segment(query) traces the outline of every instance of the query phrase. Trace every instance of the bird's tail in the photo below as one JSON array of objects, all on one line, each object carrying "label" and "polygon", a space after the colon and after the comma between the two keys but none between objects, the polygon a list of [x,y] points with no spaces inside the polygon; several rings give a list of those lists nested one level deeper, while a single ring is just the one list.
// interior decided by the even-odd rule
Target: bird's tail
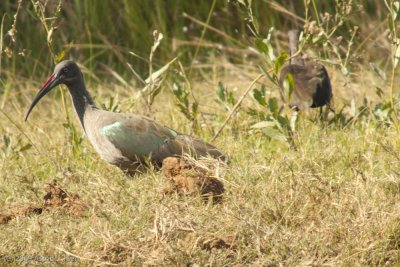
[{"label": "bird's tail", "polygon": [[164,158],[171,156],[181,156],[187,154],[195,158],[206,157],[211,157],[229,163],[229,159],[227,155],[223,153],[214,146],[201,140],[194,137],[189,136],[185,135],[178,135],[175,139],[170,140],[151,155],[153,161],[161,163]]}]

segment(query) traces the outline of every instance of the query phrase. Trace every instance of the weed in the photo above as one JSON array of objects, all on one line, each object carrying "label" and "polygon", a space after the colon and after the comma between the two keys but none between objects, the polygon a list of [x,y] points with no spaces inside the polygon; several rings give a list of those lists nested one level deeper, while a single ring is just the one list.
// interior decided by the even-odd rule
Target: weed
[{"label": "weed", "polygon": [[222,82],[219,82],[218,84],[216,93],[217,97],[216,101],[224,107],[226,111],[230,111],[232,108],[237,102],[232,91],[230,91],[225,87],[224,86]]},{"label": "weed", "polygon": [[189,91],[178,83],[174,83],[173,86],[173,93],[176,99],[176,104],[182,114],[190,121],[192,126],[191,127],[192,131],[197,132],[198,128],[198,105],[196,101],[191,102],[189,97],[190,95]]}]

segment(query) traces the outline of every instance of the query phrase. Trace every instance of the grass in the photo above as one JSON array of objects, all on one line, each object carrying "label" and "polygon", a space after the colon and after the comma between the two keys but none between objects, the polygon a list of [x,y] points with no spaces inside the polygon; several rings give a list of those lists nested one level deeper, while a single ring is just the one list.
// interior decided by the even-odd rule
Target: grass
[{"label": "grass", "polygon": [[[315,121],[317,111],[308,111],[300,115],[296,136],[297,150],[290,149],[286,143],[270,139],[257,132],[249,132],[252,119],[243,111],[254,103],[248,97],[242,109],[214,143],[233,158],[223,176],[226,192],[222,203],[215,205],[204,203],[200,196],[163,195],[168,183],[160,172],[154,171],[132,178],[127,178],[116,168],[99,159],[89,143],[85,139],[77,153],[73,152],[67,129],[62,124],[64,114],[60,110],[60,101],[54,98],[54,93],[43,99],[33,113],[28,123],[22,122],[23,114],[37,88],[27,84],[12,90],[0,122],[1,133],[10,140],[8,150],[4,144],[1,158],[0,193],[0,213],[7,213],[12,209],[28,203],[40,203],[45,193],[45,185],[55,180],[68,192],[78,194],[88,207],[83,216],[71,216],[60,210],[45,211],[41,214],[18,218],[0,226],[0,254],[4,262],[14,255],[26,265],[41,260],[75,261],[82,264],[185,265],[288,265],[399,265],[400,212],[398,208],[400,185],[398,178],[400,167],[397,152],[400,148],[400,141],[395,127],[381,127],[379,122],[370,118],[344,127]],[[193,89],[199,101],[199,107],[225,117],[226,110],[214,100],[217,85],[211,78],[217,76],[229,89],[240,88],[234,93],[238,97],[252,79],[239,76],[244,71],[233,69],[220,71],[216,70],[204,79],[192,78]],[[154,102],[152,116],[158,121],[184,132],[190,132],[190,126],[174,104],[176,100],[167,85]],[[115,84],[96,85],[92,82],[89,86],[98,104],[107,102],[109,96],[118,95],[120,110],[143,114],[146,107],[144,100],[131,103],[131,92]],[[219,125],[213,117],[205,117],[203,122],[211,126],[199,132],[200,137],[209,140]],[[330,68],[336,95],[343,95],[339,71]],[[34,146],[25,150],[21,149],[30,141]],[[253,77],[258,73],[249,71],[246,76]],[[338,97],[336,106],[346,101]],[[354,91],[354,95],[362,97],[361,92]],[[373,80],[375,76],[370,72],[368,78]],[[351,88],[358,88],[351,81]],[[29,257],[37,256],[36,261]]]},{"label": "grass", "polygon": [[[196,21],[203,22],[207,20],[211,6],[210,1],[198,1],[195,5],[184,0],[175,0],[168,3],[162,0],[148,1],[131,1],[121,0],[109,2],[95,1],[61,1],[61,12],[57,12],[60,0],[43,1],[33,0],[5,0],[0,2],[0,11],[4,33],[0,42],[4,50],[1,56],[2,66],[6,66],[3,71],[10,80],[23,77],[38,77],[54,60],[48,55],[54,53],[58,55],[64,52],[75,59],[86,63],[87,68],[93,71],[106,73],[99,62],[105,64],[125,77],[132,77],[125,63],[129,61],[142,76],[147,76],[148,65],[146,61],[129,53],[133,52],[143,58],[147,58],[153,40],[151,34],[155,29],[164,34],[165,40],[155,59],[155,63],[162,65],[171,60],[171,50],[184,61],[194,60],[197,43],[203,31],[203,26]],[[202,42],[204,46],[200,47],[200,60],[207,58],[210,53],[222,53],[236,63],[249,64],[245,54],[229,49],[234,47],[245,48],[252,44],[251,39],[255,36],[248,29],[249,14],[244,7],[236,2],[252,2],[252,15],[261,36],[266,36],[271,27],[283,31],[292,27],[302,27],[303,22],[294,18],[291,14],[307,19],[306,24],[319,20],[319,15],[329,13],[332,18],[337,15],[345,20],[331,37],[332,41],[337,42],[335,38],[344,37],[341,46],[346,46],[354,26],[359,26],[359,34],[354,42],[357,50],[362,53],[365,48],[369,51],[375,49],[369,56],[385,66],[386,47],[390,42],[383,33],[389,25],[381,22],[386,20],[388,12],[383,1],[368,0],[362,2],[349,0],[343,1],[309,1],[306,9],[303,1],[268,1],[264,0],[250,1],[217,1],[209,23],[225,35],[221,35],[209,29],[205,34],[205,39],[215,47],[206,47],[206,42]],[[331,22],[319,25],[330,34],[338,22]],[[15,22],[14,16],[18,9],[18,2],[22,2]],[[50,29],[53,29],[50,42],[48,38]],[[329,49],[325,49],[325,53],[334,53]],[[11,29],[12,36],[5,34]],[[352,11],[349,15],[345,14],[346,10]]]},{"label": "grass", "polygon": [[[81,214],[71,214],[62,208],[45,210],[41,213],[17,217],[0,226],[0,264],[28,265],[37,264],[125,265],[230,266],[338,266],[400,266],[400,210],[398,92],[397,43],[389,40],[386,35],[396,36],[397,1],[388,4],[364,0],[362,13],[353,1],[310,1],[306,9],[301,1],[253,1],[252,7],[216,0],[214,13],[204,4],[194,5],[178,0],[168,9],[162,0],[150,4],[145,1],[68,1],[56,12],[59,1],[49,1],[43,12],[34,9],[36,1],[22,1],[16,20],[17,2],[4,0],[0,4],[4,15],[1,26],[0,115],[0,216],[27,205],[40,206],[46,193],[46,185],[55,180],[67,193],[78,194],[87,209]],[[27,122],[23,122],[24,114],[45,75],[50,74],[51,63],[59,52],[69,53],[81,64],[89,90],[99,106],[112,110],[146,115],[183,133],[192,133],[209,142],[224,124],[224,128],[213,144],[231,156],[231,163],[221,174],[226,190],[221,204],[205,203],[200,195],[165,194],[169,183],[162,173],[154,170],[128,179],[119,169],[101,160],[84,136],[73,110],[65,89],[57,89],[41,100]],[[232,111],[251,83],[261,72],[259,65],[266,70],[279,68],[279,53],[286,47],[283,32],[297,23],[293,15],[305,18],[306,30],[304,50],[314,58],[325,60],[333,87],[335,112],[320,120],[317,109],[299,113],[295,131],[285,124],[274,126],[274,135],[250,127],[261,120],[271,120],[271,108],[250,91],[236,111]],[[272,72],[271,79],[263,78],[254,85],[261,95],[261,85],[266,85],[265,99],[280,98]],[[165,37],[147,61],[154,40],[151,33],[156,29]],[[284,108],[280,118],[293,118],[291,112]],[[155,76],[139,86],[137,81],[149,76],[149,72]],[[315,17],[325,12],[331,13],[331,20]],[[167,61],[171,63],[165,73],[157,72]],[[52,27],[58,27],[50,40],[46,39]],[[319,34],[310,32],[311,24],[319,29]],[[259,112],[259,117],[249,114],[250,108]],[[277,29],[267,38],[271,25]],[[130,63],[136,73],[132,73],[125,63]],[[108,14],[119,11],[123,12],[117,17]],[[16,39],[4,33],[9,30]],[[391,18],[385,17],[389,7]],[[278,99],[278,109],[284,104]],[[146,85],[149,89],[138,94]],[[25,49],[25,55],[17,55]],[[277,137],[286,136],[289,141]]]}]

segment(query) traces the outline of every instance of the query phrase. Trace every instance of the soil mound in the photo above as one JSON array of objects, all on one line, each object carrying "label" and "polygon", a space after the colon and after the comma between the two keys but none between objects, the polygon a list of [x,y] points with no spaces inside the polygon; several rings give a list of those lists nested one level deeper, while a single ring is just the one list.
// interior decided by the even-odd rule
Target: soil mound
[{"label": "soil mound", "polygon": [[16,207],[11,210],[8,214],[0,214],[0,224],[5,224],[14,219],[18,217],[22,217],[29,216],[35,214],[39,215],[46,211],[57,209],[67,213],[73,216],[82,216],[85,211],[86,211],[87,207],[84,201],[76,194],[72,194],[68,193],[58,185],[56,181],[54,181],[46,186],[46,193],[43,198],[43,202],[41,205],[33,204],[28,204],[21,207]]},{"label": "soil mound", "polygon": [[211,175],[210,170],[203,166],[198,165],[195,161],[190,161],[189,159],[183,158],[167,157],[169,158],[164,159],[162,166],[162,171],[166,178],[167,177],[171,184],[173,190],[181,194],[192,194],[198,191],[206,200],[210,199],[214,202],[219,202],[222,200],[222,196],[224,192],[224,186],[221,181]]}]

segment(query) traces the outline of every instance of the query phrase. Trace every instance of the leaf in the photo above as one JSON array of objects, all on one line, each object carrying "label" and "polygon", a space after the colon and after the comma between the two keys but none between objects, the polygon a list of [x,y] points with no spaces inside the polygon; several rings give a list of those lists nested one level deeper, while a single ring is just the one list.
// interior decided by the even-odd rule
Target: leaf
[{"label": "leaf", "polygon": [[162,88],[161,86],[157,86],[151,93],[150,98],[151,102],[153,102],[156,96],[161,92],[161,88]]},{"label": "leaf", "polygon": [[7,148],[9,147],[11,143],[11,139],[10,136],[6,135],[3,135],[3,137],[4,147]]},{"label": "leaf", "polygon": [[397,42],[396,46],[397,44],[396,50],[394,56],[394,68],[396,68],[399,62],[400,56],[400,38],[399,40],[398,38]]},{"label": "leaf", "polygon": [[54,27],[52,26],[48,32],[47,35],[47,41],[50,45],[52,42],[52,37],[54,33],[57,28],[58,27]]},{"label": "leaf", "polygon": [[274,121],[262,121],[260,122],[256,123],[250,127],[254,129],[259,129],[267,127],[271,127],[276,126],[276,122]]},{"label": "leaf", "polygon": [[267,116],[265,112],[263,111],[255,110],[257,109],[248,108],[247,113],[248,114],[253,117],[254,117],[258,120],[266,120],[267,118]]},{"label": "leaf", "polygon": [[114,98],[115,97],[111,96],[110,96],[109,100],[110,98],[109,103],[109,109],[111,110],[114,104]]},{"label": "leaf", "polygon": [[65,57],[66,53],[65,50],[61,51],[56,57],[56,62],[58,63],[62,61]]},{"label": "leaf", "polygon": [[386,75],[384,71],[379,68],[372,62],[370,62],[369,65],[376,75],[382,79],[382,80],[386,80]]},{"label": "leaf", "polygon": [[266,44],[268,45],[269,51],[268,55],[270,60],[273,61],[276,59],[276,56],[275,56],[273,48],[271,44],[270,43]]},{"label": "leaf", "polygon": [[177,103],[177,105],[180,110],[182,114],[184,114],[185,117],[190,120],[191,118],[190,113],[188,111],[187,107],[185,106],[181,103]]},{"label": "leaf", "polygon": [[278,58],[276,58],[274,66],[274,73],[277,74],[278,74],[282,66],[283,66],[288,55],[286,51],[282,52]]},{"label": "leaf", "polygon": [[266,55],[268,55],[269,51],[269,48],[266,42],[269,42],[266,39],[256,38],[255,41],[256,48],[261,52]]},{"label": "leaf", "polygon": [[286,99],[287,102],[290,102],[294,89],[294,83],[293,76],[289,73],[288,73],[283,83],[284,91],[284,95]]},{"label": "leaf", "polygon": [[[178,59],[176,58],[175,58],[169,62],[158,70],[152,73],[145,81],[148,85],[150,83],[150,79],[151,80],[155,81],[158,77],[168,70],[168,69],[172,63],[173,63]],[[147,87],[146,85],[145,89]],[[145,90],[144,88],[143,90]]]},{"label": "leaf", "polygon": [[290,127],[290,122],[288,117],[286,116],[277,116],[276,121],[277,119],[277,124],[276,124],[280,131],[283,132]]},{"label": "leaf", "polygon": [[378,120],[383,121],[385,121],[388,117],[390,109],[376,109],[374,112],[374,114]]},{"label": "leaf", "polygon": [[344,65],[341,69],[341,71],[344,76],[348,76],[349,75],[349,71],[348,70]]},{"label": "leaf", "polygon": [[230,110],[230,106],[233,106],[236,102],[235,98],[234,97],[233,92],[229,92],[223,85],[221,81],[220,83],[219,81],[216,93],[218,98],[216,101],[221,104],[223,104],[226,109],[229,110]]},{"label": "leaf", "polygon": [[270,127],[266,127],[264,128],[263,128],[262,132],[266,135],[272,139],[279,140],[277,141],[282,141],[286,142],[287,141],[287,137],[284,135],[278,130],[274,128]]},{"label": "leaf", "polygon": [[156,50],[158,46],[159,46],[161,41],[163,38],[163,34],[159,32],[156,29],[153,33],[154,41],[154,43],[151,49],[151,54],[153,54]]},{"label": "leaf", "polygon": [[[264,86],[260,89],[262,90],[254,89],[253,92],[253,96],[254,98],[261,106],[266,107],[267,102],[266,104],[265,93],[265,86]],[[264,87],[264,91],[263,89]]]},{"label": "leaf", "polygon": [[325,40],[324,39],[322,34],[325,32],[321,31],[321,33],[315,36],[313,36],[312,41],[313,44],[319,43],[321,40]]},{"label": "leaf", "polygon": [[277,118],[279,113],[279,108],[278,101],[275,97],[271,97],[268,101],[268,105],[269,109],[272,114],[274,118]]},{"label": "leaf", "polygon": [[380,98],[382,98],[383,94],[384,94],[383,90],[379,87],[375,87],[377,96]]},{"label": "leaf", "polygon": [[217,91],[217,93],[216,91],[218,97],[220,101],[225,102],[226,99],[225,90],[223,86],[222,82],[218,82]]},{"label": "leaf", "polygon": [[393,20],[395,21],[399,13],[400,5],[400,1],[398,0],[394,0],[393,2],[393,6],[392,6],[393,8],[391,9]]},{"label": "leaf", "polygon": [[237,2],[241,4],[246,7],[247,7],[247,2],[246,4],[245,0],[237,0]]},{"label": "leaf", "polygon": [[192,105],[192,116],[195,121],[198,117],[198,103],[196,102],[195,101]]},{"label": "leaf", "polygon": [[236,101],[232,92],[228,92],[227,98],[227,102],[231,105],[233,106],[236,102]]},{"label": "leaf", "polygon": [[71,43],[66,47],[67,48],[63,50],[58,54],[56,55],[55,62],[58,63],[62,61],[67,56],[71,49],[72,49],[73,45]]}]

